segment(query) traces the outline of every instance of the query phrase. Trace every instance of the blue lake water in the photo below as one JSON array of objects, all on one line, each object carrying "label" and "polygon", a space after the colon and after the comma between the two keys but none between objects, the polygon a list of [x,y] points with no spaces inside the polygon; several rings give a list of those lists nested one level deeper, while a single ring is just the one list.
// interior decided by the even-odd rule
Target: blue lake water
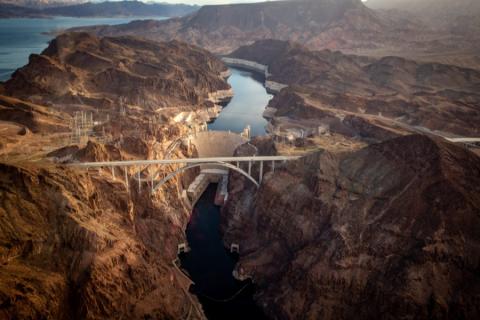
[{"label": "blue lake water", "polygon": [[250,72],[238,69],[231,68],[232,74],[228,80],[234,91],[234,96],[222,111],[217,119],[208,126],[209,130],[229,130],[233,132],[241,132],[247,125],[251,125],[251,135],[254,136],[264,135],[267,122],[262,115],[264,110],[272,96],[267,93],[262,80]]},{"label": "blue lake water", "polygon": [[[28,62],[28,58],[31,53],[39,53],[47,47],[48,43],[54,36],[45,33],[79,26],[100,25],[112,25],[126,23],[135,20],[146,19],[137,17],[119,18],[84,18],[56,17],[51,19],[30,19],[26,18],[10,19],[0,19],[0,81],[7,80],[14,71]],[[160,20],[167,18],[162,17],[152,18]]]}]

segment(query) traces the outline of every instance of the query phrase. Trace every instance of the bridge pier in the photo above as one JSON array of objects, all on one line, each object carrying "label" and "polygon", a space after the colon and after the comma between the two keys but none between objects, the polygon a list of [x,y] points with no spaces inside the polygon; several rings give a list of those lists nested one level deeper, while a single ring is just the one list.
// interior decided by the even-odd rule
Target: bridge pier
[{"label": "bridge pier", "polygon": [[127,167],[124,167],[125,182],[127,190],[128,192],[129,190],[129,183],[128,178]]},{"label": "bridge pier", "polygon": [[263,183],[262,182],[263,174],[263,161],[260,161],[260,165],[259,176],[259,184]]},{"label": "bridge pier", "polygon": [[141,182],[140,175],[141,177],[140,172],[140,170],[138,171],[137,172],[138,188],[139,194],[141,191]]}]

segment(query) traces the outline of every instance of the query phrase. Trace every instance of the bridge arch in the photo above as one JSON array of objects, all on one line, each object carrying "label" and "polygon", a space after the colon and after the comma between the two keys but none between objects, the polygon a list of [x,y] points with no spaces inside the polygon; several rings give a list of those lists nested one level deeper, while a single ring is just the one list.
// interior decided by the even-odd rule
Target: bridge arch
[{"label": "bridge arch", "polygon": [[228,168],[240,173],[251,181],[258,189],[259,184],[253,177],[243,170],[229,163],[223,162],[205,162],[203,163],[197,163],[189,164],[174,171],[169,174],[164,178],[160,181],[157,184],[152,190],[152,193],[158,190],[161,186],[174,177],[178,174],[183,172],[189,169],[206,165],[213,165],[211,164],[217,165]]}]

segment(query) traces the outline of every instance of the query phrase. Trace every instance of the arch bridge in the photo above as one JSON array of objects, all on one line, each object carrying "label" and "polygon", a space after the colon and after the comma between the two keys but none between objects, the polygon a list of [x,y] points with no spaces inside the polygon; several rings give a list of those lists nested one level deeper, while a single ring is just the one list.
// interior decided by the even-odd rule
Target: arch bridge
[{"label": "arch bridge", "polygon": [[[139,192],[141,190],[143,182],[149,182],[151,193],[155,192],[168,181],[177,175],[189,169],[198,167],[209,166],[220,167],[238,172],[247,178],[259,188],[264,174],[264,163],[271,163],[270,170],[275,171],[275,163],[282,163],[300,158],[300,156],[248,156],[244,157],[222,157],[200,158],[171,159],[153,160],[108,161],[104,162],[95,162],[73,163],[68,166],[79,167],[88,169],[93,168],[99,169],[104,168],[110,168],[112,173],[113,178],[115,178],[115,168],[123,168],[125,181],[128,188],[129,180],[129,168],[136,168],[136,179],[138,183]],[[157,174],[152,174],[147,179],[141,177],[141,172],[150,166],[168,165],[177,164],[181,166],[160,180]],[[258,167],[258,176],[256,180],[252,174],[252,169],[256,164]],[[243,163],[248,165],[246,171],[239,165]]]}]

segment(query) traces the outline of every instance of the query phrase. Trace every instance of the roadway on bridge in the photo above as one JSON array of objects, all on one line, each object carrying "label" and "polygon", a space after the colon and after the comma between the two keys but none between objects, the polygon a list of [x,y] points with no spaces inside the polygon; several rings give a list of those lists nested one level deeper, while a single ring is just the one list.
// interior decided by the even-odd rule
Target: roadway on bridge
[{"label": "roadway on bridge", "polygon": [[156,165],[179,164],[206,163],[235,162],[243,163],[241,162],[280,161],[287,161],[299,159],[301,156],[249,156],[247,157],[218,157],[196,158],[172,159],[150,160],[135,160],[117,161],[95,162],[72,163],[68,166],[92,168],[97,167],[120,167],[139,166]]}]

